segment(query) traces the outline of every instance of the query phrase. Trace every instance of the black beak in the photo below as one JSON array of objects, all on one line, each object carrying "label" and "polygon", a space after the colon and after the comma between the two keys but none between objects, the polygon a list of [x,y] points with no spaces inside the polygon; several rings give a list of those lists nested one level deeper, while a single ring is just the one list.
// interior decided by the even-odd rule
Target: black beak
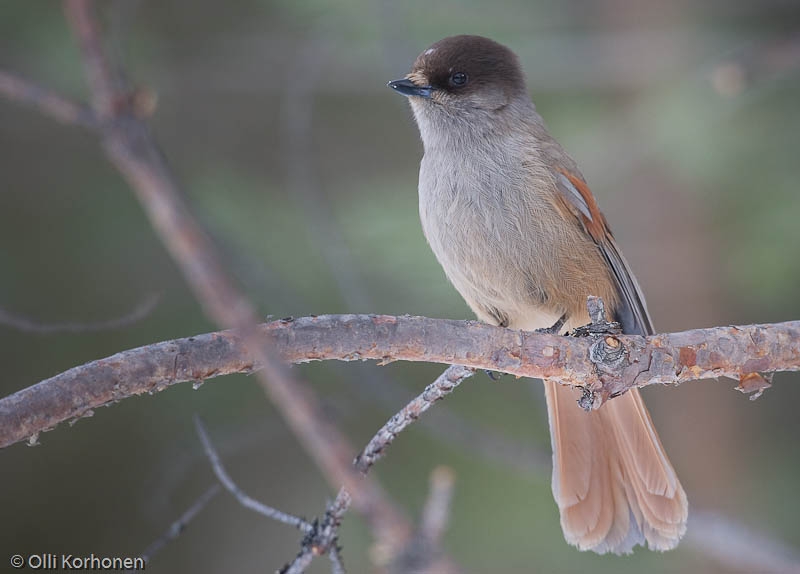
[{"label": "black beak", "polygon": [[388,82],[387,86],[393,89],[399,93],[406,96],[416,96],[426,98],[430,98],[434,89],[430,86],[418,86],[408,79],[400,79]]}]

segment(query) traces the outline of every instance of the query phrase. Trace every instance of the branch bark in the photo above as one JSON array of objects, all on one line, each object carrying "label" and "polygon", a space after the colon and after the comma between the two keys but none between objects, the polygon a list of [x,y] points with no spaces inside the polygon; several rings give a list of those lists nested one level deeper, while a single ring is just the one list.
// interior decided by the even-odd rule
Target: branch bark
[{"label": "branch bark", "polygon": [[[377,360],[385,363],[397,360],[456,364],[534,378],[546,377],[567,384],[589,386],[611,397],[629,388],[657,384],[675,384],[723,376],[746,380],[750,374],[800,370],[800,321],[760,325],[715,327],[647,337],[628,335],[575,338],[517,331],[469,321],[375,315],[328,315],[276,321],[258,326],[262,341],[270,343],[283,361],[300,363],[317,360]],[[78,366],[0,400],[0,448],[25,440],[62,422],[91,415],[93,409],[145,392],[156,392],[176,383],[202,380],[233,373],[249,373],[261,367],[236,331],[222,331],[147,345]],[[614,351],[609,357],[606,346]]]}]

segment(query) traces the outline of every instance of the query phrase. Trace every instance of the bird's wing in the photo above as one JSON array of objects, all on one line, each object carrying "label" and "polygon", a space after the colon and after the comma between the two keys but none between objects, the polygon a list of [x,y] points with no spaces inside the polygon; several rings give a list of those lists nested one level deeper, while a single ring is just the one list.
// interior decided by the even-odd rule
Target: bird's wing
[{"label": "bird's wing", "polygon": [[624,332],[645,335],[652,334],[654,330],[647,309],[646,303],[640,287],[628,264],[616,243],[605,219],[599,209],[591,191],[582,177],[562,167],[558,167],[553,174],[559,191],[559,197],[567,208],[579,221],[598,246],[609,266],[615,279],[620,296],[621,304],[617,311],[617,319],[622,325]]}]

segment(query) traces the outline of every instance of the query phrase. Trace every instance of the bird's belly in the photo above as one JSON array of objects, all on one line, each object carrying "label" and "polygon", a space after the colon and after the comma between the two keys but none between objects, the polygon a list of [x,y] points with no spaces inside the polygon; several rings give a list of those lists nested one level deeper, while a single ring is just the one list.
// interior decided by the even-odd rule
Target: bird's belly
[{"label": "bird's belly", "polygon": [[447,277],[480,319],[493,324],[501,324],[517,328],[532,329],[552,325],[560,315],[559,309],[550,307],[544,283],[539,279],[547,274],[537,268],[537,259],[530,254],[535,248],[537,222],[517,220],[524,215],[509,213],[499,201],[482,201],[474,195],[459,189],[454,193],[441,193],[442,190],[425,190],[420,188],[420,214],[423,230],[432,250],[443,268]]}]

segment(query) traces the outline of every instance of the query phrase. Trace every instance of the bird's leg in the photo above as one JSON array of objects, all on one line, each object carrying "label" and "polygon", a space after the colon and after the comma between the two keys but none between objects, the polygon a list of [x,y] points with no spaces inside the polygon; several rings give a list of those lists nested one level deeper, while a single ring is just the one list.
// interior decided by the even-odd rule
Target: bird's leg
[{"label": "bird's leg", "polygon": [[534,330],[535,333],[557,335],[565,323],[567,319],[567,314],[565,313],[560,316],[560,317],[554,324],[549,327]]},{"label": "bird's leg", "polygon": [[579,337],[609,335],[616,335],[622,333],[622,329],[620,323],[608,320],[606,315],[605,308],[602,298],[591,296],[587,298],[587,307],[591,321],[589,324],[575,328],[569,335]]},{"label": "bird's leg", "polygon": [[490,379],[491,380],[495,382],[500,380],[500,379],[505,373],[494,371],[487,369],[483,370]]},{"label": "bird's leg", "polygon": [[[548,334],[558,334],[565,323],[568,315],[565,312],[554,324],[549,327],[534,330],[535,333]],[[504,373],[488,370],[485,371],[488,377],[493,381],[498,381]]]}]

